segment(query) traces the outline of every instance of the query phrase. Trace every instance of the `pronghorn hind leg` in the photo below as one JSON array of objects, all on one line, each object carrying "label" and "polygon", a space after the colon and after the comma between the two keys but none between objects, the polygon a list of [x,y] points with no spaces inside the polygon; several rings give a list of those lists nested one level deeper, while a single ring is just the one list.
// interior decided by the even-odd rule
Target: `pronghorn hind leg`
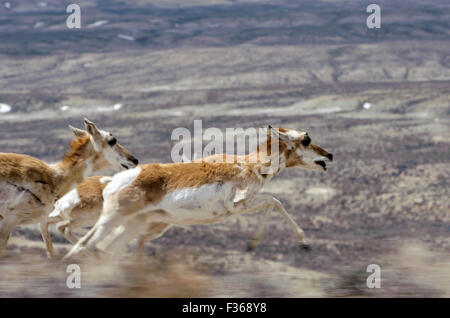
[{"label": "pronghorn hind leg", "polygon": [[264,213],[262,221],[259,225],[259,227],[257,231],[250,242],[249,243],[247,247],[247,251],[251,251],[255,249],[261,240],[266,226],[268,222],[271,213],[273,209],[272,207],[268,207]]},{"label": "pronghorn hind leg", "polygon": [[299,241],[301,247],[305,250],[310,250],[310,245],[308,241],[305,237],[305,233],[304,232],[297,224],[284,208],[281,202],[277,199],[273,197],[272,198],[273,202],[274,200],[274,207],[281,215],[290,226],[293,230]]},{"label": "pronghorn hind leg", "polygon": [[105,238],[105,240],[99,241],[98,245],[100,245],[103,250],[109,253],[111,259],[118,259],[123,253],[126,249],[129,242],[145,230],[146,225],[145,220],[145,216],[141,216],[133,216],[129,218],[124,222],[120,224],[120,226],[115,228],[112,239]]},{"label": "pronghorn hind leg", "polygon": [[140,233],[145,233],[138,237],[138,241],[136,253],[136,261],[139,262],[142,260],[144,253],[144,246],[146,241],[158,238],[165,233],[165,232],[171,225],[166,223],[156,222],[147,223],[149,216],[151,219],[151,212],[150,215],[138,215],[130,218],[124,223],[120,225],[123,227],[114,238],[101,247],[113,257],[122,255],[123,252],[126,248],[129,242],[133,239]]},{"label": "pronghorn hind leg", "polygon": [[48,228],[50,224],[45,220],[40,222],[40,230],[42,238],[45,243],[47,252],[47,256],[50,258],[54,258],[55,256],[54,248],[49,234]]},{"label": "pronghorn hind leg", "polygon": [[7,243],[9,239],[11,232],[14,228],[19,222],[19,217],[14,215],[5,215],[0,221],[0,257],[6,256],[7,254]]},{"label": "pronghorn hind leg", "polygon": [[145,249],[144,251],[145,243],[148,241],[153,240],[160,237],[161,236],[169,229],[171,225],[170,224],[157,222],[158,223],[152,223],[148,226],[147,231],[146,233],[139,236],[136,248],[136,262],[140,262],[142,261],[145,254]]}]

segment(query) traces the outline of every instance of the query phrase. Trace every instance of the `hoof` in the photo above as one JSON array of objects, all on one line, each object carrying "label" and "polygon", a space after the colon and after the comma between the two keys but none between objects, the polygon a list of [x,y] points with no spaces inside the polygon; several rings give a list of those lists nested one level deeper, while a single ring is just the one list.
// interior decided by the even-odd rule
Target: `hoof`
[{"label": "hoof", "polygon": [[47,252],[46,255],[49,260],[53,260],[57,259],[57,258],[54,252],[51,253]]},{"label": "hoof", "polygon": [[307,243],[300,243],[300,246],[303,251],[311,251],[311,245]]}]

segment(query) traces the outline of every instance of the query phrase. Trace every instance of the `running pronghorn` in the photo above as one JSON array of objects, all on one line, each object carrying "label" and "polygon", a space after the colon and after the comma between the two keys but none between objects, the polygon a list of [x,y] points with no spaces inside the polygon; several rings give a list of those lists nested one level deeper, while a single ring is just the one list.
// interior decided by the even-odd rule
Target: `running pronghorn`
[{"label": "running pronghorn", "polygon": [[[75,245],[78,240],[72,232],[77,229],[88,227],[95,225],[102,211],[103,201],[102,191],[112,179],[112,177],[104,176],[93,176],[85,179],[77,185],[78,186],[67,193],[55,203],[55,208],[47,219],[47,229],[50,224],[55,224],[58,231],[71,243]],[[148,236],[144,234],[139,239],[136,252],[137,259],[142,259],[144,252],[145,241],[156,238],[156,236]],[[153,230],[155,226],[160,226],[166,228],[166,224],[152,224],[151,229]]]},{"label": "running pronghorn", "polygon": [[73,132],[75,136],[71,142],[69,151],[65,155],[63,160],[55,164],[48,164],[36,158],[22,154],[6,153],[0,153],[0,255],[6,254],[7,241],[13,228],[18,225],[40,223],[42,237],[46,244],[48,255],[53,257],[54,253],[46,223],[46,218],[53,208],[53,203],[86,177],[103,168],[110,168],[117,171],[136,167],[139,161],[118,143],[116,139],[111,133],[98,129],[95,124],[86,119],[84,119],[86,131],[69,126]]},{"label": "running pronghorn", "polygon": [[[203,162],[141,165],[136,168],[116,174],[103,191],[104,202],[101,216],[94,226],[71,250],[65,258],[77,255],[86,250],[92,251],[103,250],[114,254],[125,247],[128,242],[140,234],[144,234],[149,238],[161,235],[172,225],[180,226],[215,223],[243,213],[265,210],[265,217],[253,242],[254,246],[260,240],[270,212],[274,209],[282,215],[291,227],[302,245],[307,245],[303,231],[290,216],[279,201],[271,195],[259,193],[262,187],[276,174],[285,168],[298,167],[314,170],[326,171],[326,161],[332,161],[333,155],[313,144],[307,133],[282,128],[274,129],[269,126],[267,140],[251,153],[245,156],[245,160],[232,163],[213,163]],[[268,166],[272,166],[274,158],[279,162],[278,168],[270,174],[264,172]],[[275,151],[271,151],[271,144],[278,140],[278,146]],[[217,158],[226,156],[218,154]]]},{"label": "running pronghorn", "polygon": [[76,229],[93,226],[99,218],[103,204],[103,199],[102,192],[108,182],[112,180],[112,177],[102,176],[92,176],[82,180],[76,187],[67,193],[55,203],[53,212],[49,216],[46,221],[48,226],[56,223],[57,230],[71,243],[74,244],[79,240],[71,232]]},{"label": "running pronghorn", "polygon": [[[77,229],[89,227],[95,225],[101,213],[103,205],[103,190],[113,177],[105,176],[92,176],[83,180],[73,189],[67,193],[55,203],[55,207],[53,211],[47,219],[47,227],[51,224],[55,224],[58,231],[71,243],[75,244],[78,240],[72,232]],[[145,234],[140,236],[137,246],[137,258],[141,260],[144,250],[144,245],[146,241],[160,236],[165,232],[161,232],[156,236],[152,234],[147,235]],[[218,154],[195,160],[193,162],[207,162],[212,163],[225,161],[227,156],[233,157],[231,161],[235,159],[233,155],[220,155]],[[154,233],[155,225],[166,230],[169,229],[164,222],[150,225],[149,232]],[[256,238],[250,243],[253,248],[258,243]],[[189,160],[184,158],[186,163]]]}]

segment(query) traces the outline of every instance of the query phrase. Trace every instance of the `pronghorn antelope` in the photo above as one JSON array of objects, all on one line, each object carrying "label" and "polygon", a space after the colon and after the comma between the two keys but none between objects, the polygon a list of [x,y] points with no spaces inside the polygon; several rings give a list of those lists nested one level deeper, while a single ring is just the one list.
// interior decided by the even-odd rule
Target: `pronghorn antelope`
[{"label": "pronghorn antelope", "polygon": [[[93,226],[97,221],[101,213],[103,204],[103,198],[102,191],[112,179],[112,177],[104,176],[93,176],[85,179],[78,184],[77,187],[67,193],[55,203],[55,208],[49,216],[47,220],[47,227],[51,224],[55,224],[58,231],[71,243],[75,245],[78,240],[73,234],[73,230],[81,228]],[[136,253],[138,259],[141,259],[144,251],[144,245],[147,240],[157,238],[152,235],[151,237],[144,234],[139,238]],[[166,224],[154,224],[149,228],[152,232],[156,225],[166,228]],[[163,234],[162,232],[159,236]]]},{"label": "pronghorn antelope", "polygon": [[[93,226],[97,221],[101,213],[103,205],[103,190],[112,179],[110,176],[92,176],[83,180],[73,189],[67,193],[55,203],[53,211],[46,220],[47,224],[46,229],[50,224],[55,224],[58,231],[71,243],[74,244],[79,240],[73,235],[73,230]],[[169,228],[163,223],[154,223],[149,228],[150,235],[144,234],[140,236],[137,246],[137,258],[141,260],[144,250],[144,245],[147,240],[154,239],[162,235],[165,232],[161,232],[156,235],[152,234],[156,227],[166,230]],[[220,155],[218,154],[194,160],[194,162],[201,162],[203,161],[211,163],[220,162],[224,161],[227,155]],[[259,241],[255,237],[250,244],[253,249]],[[189,161],[186,157],[184,161]]]},{"label": "pronghorn antelope", "polygon": [[[112,179],[112,177],[106,176],[92,176],[83,180],[73,189],[67,193],[55,203],[53,211],[47,219],[47,229],[50,224],[55,224],[58,231],[71,243],[74,244],[79,240],[73,234],[73,230],[80,228],[94,226],[101,213],[103,205],[103,196],[102,191]],[[143,234],[138,241],[137,254],[138,258],[142,258],[143,251],[146,240],[157,238],[152,235],[147,236]],[[219,162],[224,159],[222,155],[214,155],[194,160],[196,162]],[[154,232],[155,224],[152,224],[150,232]],[[157,226],[163,226],[161,223]]]},{"label": "pronghorn antelope", "polygon": [[[255,151],[245,156],[244,162],[224,163],[213,163],[203,162],[141,165],[136,168],[116,174],[103,190],[104,203],[100,218],[91,230],[82,238],[77,243],[64,258],[69,258],[86,251],[98,251],[116,252],[125,247],[130,240],[143,232],[147,238],[159,236],[172,225],[210,224],[222,221],[230,217],[244,213],[266,210],[264,219],[253,242],[254,246],[260,240],[270,212],[274,209],[282,215],[291,227],[302,245],[307,244],[303,231],[290,216],[279,201],[271,195],[259,193],[262,187],[276,174],[285,168],[298,167],[314,170],[326,171],[326,161],[332,161],[333,155],[313,144],[307,133],[282,128],[274,129],[269,126],[267,141],[259,145]],[[262,173],[264,167],[271,165],[274,157],[280,162],[278,169],[270,174]],[[279,145],[274,154],[269,149],[275,138]],[[216,159],[222,157],[227,155],[216,155]],[[249,160],[255,157],[259,160]]]},{"label": "pronghorn antelope", "polygon": [[30,156],[11,153],[0,153],[0,254],[6,254],[7,241],[13,228],[18,225],[40,223],[41,233],[46,245],[48,255],[53,257],[54,253],[46,223],[46,218],[53,208],[53,203],[72,188],[84,178],[103,168],[111,168],[115,170],[122,170],[136,167],[139,161],[118,143],[116,138],[111,133],[98,129],[95,124],[86,119],[84,119],[86,131],[69,126],[75,135],[70,144],[70,148],[61,161],[55,164],[49,164]]},{"label": "pronghorn antelope", "polygon": [[92,176],[82,180],[76,187],[67,193],[55,203],[53,212],[47,217],[47,226],[56,223],[57,230],[71,243],[74,244],[79,240],[73,235],[72,231],[79,228],[93,226],[99,217],[103,206],[103,199],[102,192],[108,182],[112,180],[112,177],[102,176]]}]

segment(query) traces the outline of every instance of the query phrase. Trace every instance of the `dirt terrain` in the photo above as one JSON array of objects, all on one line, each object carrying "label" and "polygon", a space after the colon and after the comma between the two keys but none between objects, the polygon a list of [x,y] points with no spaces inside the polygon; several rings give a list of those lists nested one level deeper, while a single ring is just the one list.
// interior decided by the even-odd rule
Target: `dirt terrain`
[{"label": "dirt terrain", "polygon": [[[261,244],[252,253],[245,250],[263,215],[254,213],[217,225],[170,229],[164,236],[148,244],[146,263],[137,265],[131,261],[134,241],[122,263],[109,265],[83,264],[83,289],[71,290],[66,288],[66,263],[47,261],[37,225],[15,228],[9,246],[11,256],[0,260],[0,296],[46,297],[153,296],[260,297],[450,297],[450,58],[450,6],[447,1],[377,1],[382,9],[382,29],[366,28],[366,4],[359,1],[174,1],[78,1],[82,9],[82,29],[67,30],[65,7],[57,0],[34,1],[0,2],[0,152],[26,153],[51,162],[61,159],[71,135],[68,124],[80,127],[85,116],[112,132],[142,162],[170,162],[171,132],[179,126],[193,130],[193,120],[203,119],[203,128],[252,127],[279,126],[308,131],[313,141],[335,155],[326,174],[292,169],[283,171],[263,190],[275,195],[304,230],[312,244],[310,251],[302,250],[281,216],[273,215]],[[382,289],[368,289],[366,283],[368,264],[381,266]],[[53,230],[52,237],[60,256],[70,248],[70,244]]]}]

